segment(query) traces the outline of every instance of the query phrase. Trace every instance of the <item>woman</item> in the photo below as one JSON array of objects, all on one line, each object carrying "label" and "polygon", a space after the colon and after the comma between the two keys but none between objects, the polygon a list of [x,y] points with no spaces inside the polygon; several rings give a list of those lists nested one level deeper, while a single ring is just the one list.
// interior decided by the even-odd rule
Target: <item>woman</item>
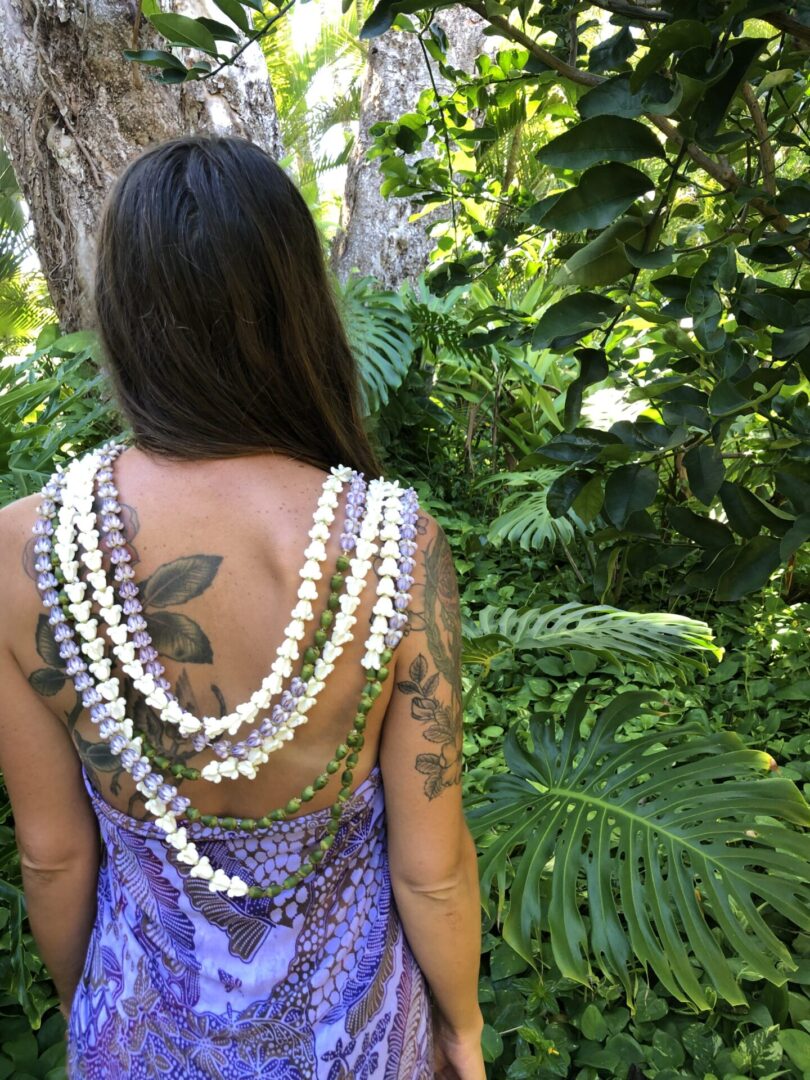
[{"label": "woman", "polygon": [[441,530],[404,488],[384,482],[359,418],[355,366],[329,290],[316,228],[299,192],[266,154],[242,138],[193,136],[156,144],[127,167],[108,196],[99,232],[95,305],[116,395],[133,439],[83,455],[53,477],[42,493],[9,506],[0,513],[0,540],[8,568],[0,581],[0,762],[12,802],[31,927],[67,1015],[70,1076],[356,1078],[484,1077],[476,987],[480,941],[475,853],[462,813],[458,595],[450,554]]}]

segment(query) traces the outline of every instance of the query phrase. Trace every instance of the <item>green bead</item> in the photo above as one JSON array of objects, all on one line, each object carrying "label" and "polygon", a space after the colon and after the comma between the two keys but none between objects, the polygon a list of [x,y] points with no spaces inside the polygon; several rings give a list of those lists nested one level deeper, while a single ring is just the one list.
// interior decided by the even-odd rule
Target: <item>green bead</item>
[{"label": "green bead", "polygon": [[160,768],[164,769],[168,768],[170,764],[169,759],[164,756],[160,755],[156,755],[154,759],[155,764]]},{"label": "green bead", "polygon": [[351,753],[345,760],[345,764],[347,768],[352,768],[357,765],[359,759],[357,753]]},{"label": "green bead", "polygon": [[326,852],[330,849],[334,842],[334,836],[328,836],[319,841],[319,849],[324,852]]},{"label": "green bead", "polygon": [[218,823],[219,818],[215,815],[202,815],[200,819],[202,824],[207,827],[215,827]]},{"label": "green bead", "polygon": [[377,677],[380,682],[384,682],[389,676],[389,669],[386,667],[380,667],[377,672]]},{"label": "green bead", "polygon": [[374,683],[369,691],[368,696],[374,700],[378,697],[382,691],[382,689],[379,683]]},{"label": "green bead", "polygon": [[344,586],[344,576],[340,572],[332,576],[330,583],[330,588],[335,592],[339,591]]},{"label": "green bead", "polygon": [[365,714],[358,714],[355,718],[353,723],[353,727],[355,731],[361,732],[365,730],[367,724],[367,720]]},{"label": "green bead", "polygon": [[258,886],[251,886],[248,890],[248,897],[256,899],[263,898],[265,895],[265,891],[262,887]]},{"label": "green bead", "polygon": [[331,809],[331,818],[335,819],[342,817],[342,804],[335,804]]},{"label": "green bead", "polygon": [[300,809],[301,803],[301,799],[297,798],[292,798],[287,804],[285,808],[285,812],[289,815],[296,813]]},{"label": "green bead", "polygon": [[195,768],[186,768],[185,778],[192,781],[199,780],[201,775],[199,769]]},{"label": "green bead", "polygon": [[235,818],[228,816],[220,819],[220,823],[223,828],[228,830],[232,830],[236,828],[237,824]]},{"label": "green bead", "polygon": [[199,819],[201,815],[199,809],[193,807],[189,807],[185,813],[186,818],[190,821],[195,821]]},{"label": "green bead", "polygon": [[298,879],[294,875],[290,875],[282,882],[282,889],[284,890],[292,888],[298,884]]},{"label": "green bead", "polygon": [[329,610],[322,612],[320,619],[320,626],[327,630],[332,624],[334,620],[334,613]]},{"label": "green bead", "polygon": [[384,665],[389,663],[393,656],[393,651],[390,649],[385,649],[381,655],[381,660]]},{"label": "green bead", "polygon": [[240,820],[239,825],[240,828],[245,831],[251,832],[255,830],[257,824],[255,820],[251,818],[244,818]]},{"label": "green bead", "polygon": [[179,763],[173,765],[170,770],[173,775],[178,778],[183,776],[185,771],[185,767]]},{"label": "green bead", "polygon": [[327,824],[327,833],[334,836],[338,831],[340,827],[340,819],[334,818]]},{"label": "green bead", "polygon": [[336,567],[339,572],[344,572],[350,568],[350,559],[344,555],[339,555],[336,561]]},{"label": "green bead", "polygon": [[271,824],[271,820],[268,816],[264,816],[257,820],[257,827],[264,829],[268,828]]},{"label": "green bead", "polygon": [[311,801],[315,795],[315,791],[314,787],[310,785],[304,788],[301,793],[300,797],[302,802]]},{"label": "green bead", "polygon": [[65,583],[65,578],[64,573],[58,566],[54,571],[54,575],[59,583]]},{"label": "green bead", "polygon": [[277,822],[283,820],[285,816],[285,813],[283,809],[278,808],[273,810],[269,816],[269,817],[272,822]]},{"label": "green bead", "polygon": [[336,797],[336,804],[341,805],[345,803],[351,796],[351,792],[347,790],[341,790]]},{"label": "green bead", "polygon": [[301,669],[301,677],[305,682],[312,678],[314,671],[314,665],[305,662]]},{"label": "green bead", "polygon": [[313,787],[317,790],[321,790],[328,784],[329,780],[329,774],[323,773],[317,777],[313,783]]},{"label": "green bead", "polygon": [[327,603],[328,608],[332,611],[337,610],[340,604],[340,598],[339,594],[332,592],[329,597]]},{"label": "green bead", "polygon": [[353,774],[351,770],[347,769],[342,773],[341,780],[342,785],[347,786],[351,784],[353,778]]},{"label": "green bead", "polygon": [[268,887],[265,891],[268,898],[272,898],[280,894],[283,888],[283,887],[277,884],[273,884]]},{"label": "green bead", "polygon": [[326,772],[332,775],[336,773],[340,767],[340,761],[333,760],[328,763],[326,767]]},{"label": "green bead", "polygon": [[303,878],[315,868],[315,864],[309,856],[301,865],[299,873],[302,870],[303,872],[298,880],[303,880]]},{"label": "green bead", "polygon": [[304,652],[303,657],[306,664],[313,665],[317,661],[319,654],[317,650],[309,646]]},{"label": "green bead", "polygon": [[347,745],[342,743],[336,749],[334,756],[334,760],[342,761],[350,751]]},{"label": "green bead", "polygon": [[328,636],[325,630],[319,628],[314,635],[314,639],[317,645],[321,648],[325,645],[328,639]]},{"label": "green bead", "polygon": [[319,849],[312,852],[310,857],[313,863],[317,865],[324,859],[325,852]]},{"label": "green bead", "polygon": [[362,733],[357,731],[352,731],[347,737],[347,744],[352,748],[356,748],[362,746],[364,741],[364,737]]},{"label": "green bead", "polygon": [[358,713],[365,714],[369,712],[373,706],[373,701],[370,696],[364,694],[360,699],[358,706]]}]

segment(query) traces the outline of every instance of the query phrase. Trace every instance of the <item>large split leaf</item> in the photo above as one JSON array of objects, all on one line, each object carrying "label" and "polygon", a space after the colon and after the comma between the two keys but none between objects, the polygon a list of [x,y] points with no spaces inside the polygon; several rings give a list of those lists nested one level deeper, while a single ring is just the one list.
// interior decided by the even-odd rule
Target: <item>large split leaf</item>
[{"label": "large split leaf", "polygon": [[810,826],[810,809],[793,782],[773,774],[775,765],[769,754],[750,749],[733,733],[704,734],[687,727],[664,729],[626,740],[618,735],[623,724],[639,712],[651,695],[637,692],[623,693],[600,712],[589,735],[580,735],[585,702],[580,690],[574,696],[559,740],[553,715],[540,713],[530,722],[528,742],[511,730],[504,746],[509,773],[493,777],[482,800],[470,812],[471,828],[481,847],[480,870],[484,902],[488,905],[495,882],[503,906],[510,886],[503,936],[517,953],[536,963],[538,938],[547,940],[562,975],[589,985],[598,970],[621,981],[630,996],[640,969],[649,968],[675,998],[707,1010],[711,1005],[709,987],[734,1006],[747,1002],[738,980],[740,965],[775,984],[783,985],[796,964],[769,924],[778,919],[804,927],[810,918],[810,839],[791,826]]}]

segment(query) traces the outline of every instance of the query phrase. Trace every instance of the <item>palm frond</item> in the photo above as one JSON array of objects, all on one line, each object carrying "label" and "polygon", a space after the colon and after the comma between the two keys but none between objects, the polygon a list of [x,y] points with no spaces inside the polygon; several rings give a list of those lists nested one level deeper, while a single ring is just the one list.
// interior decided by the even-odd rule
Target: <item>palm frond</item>
[{"label": "palm frond", "polygon": [[[549,488],[559,474],[558,470],[549,468],[516,473],[499,474],[493,481],[510,481],[510,488],[518,488],[504,498],[501,512],[492,522],[489,529],[489,539],[495,542],[505,539],[516,542],[526,550],[537,550],[547,545],[553,549],[559,541],[567,545],[574,539],[576,529],[585,530],[585,526],[572,510],[564,517],[552,517],[546,501]],[[524,490],[531,485],[532,491]]]}]

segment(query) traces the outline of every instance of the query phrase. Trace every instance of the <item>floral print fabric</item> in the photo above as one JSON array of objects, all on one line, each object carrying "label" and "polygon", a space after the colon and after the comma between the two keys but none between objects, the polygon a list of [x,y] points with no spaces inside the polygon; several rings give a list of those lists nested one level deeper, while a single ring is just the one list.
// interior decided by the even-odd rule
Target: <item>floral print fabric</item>
[{"label": "floral print fabric", "polygon": [[[384,794],[378,765],[344,805],[337,838],[316,873],[274,899],[229,898],[186,874],[152,822],[139,821],[112,808],[85,781],[100,824],[103,846],[94,929],[68,1025],[68,1069],[70,1078],[148,1080],[167,1075],[176,1080],[258,1078],[269,1080],[427,1080],[433,1076],[429,1002],[425,982],[406,940],[393,899],[386,852]],[[325,835],[330,808],[248,833],[190,824],[189,835],[213,863],[262,887],[294,871],[310,847]]]}]

